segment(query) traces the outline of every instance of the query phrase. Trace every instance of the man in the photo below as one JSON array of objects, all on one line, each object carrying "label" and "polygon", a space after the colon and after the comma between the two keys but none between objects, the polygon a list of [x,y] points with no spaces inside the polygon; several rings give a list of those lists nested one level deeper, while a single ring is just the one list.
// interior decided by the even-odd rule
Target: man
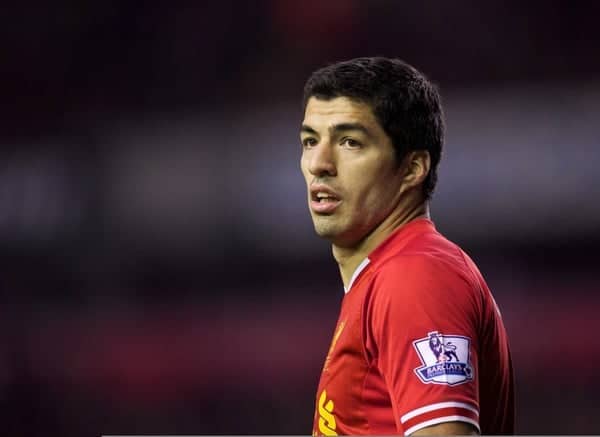
[{"label": "man", "polygon": [[400,60],[376,57],[356,59],[328,66],[312,74],[304,88],[304,118],[301,129],[302,156],[301,168],[307,184],[309,208],[317,234],[331,242],[346,292],[330,349],[326,357],[317,394],[313,435],[366,434],[462,435],[469,434],[510,434],[514,432],[514,394],[512,366],[504,327],[497,305],[476,266],[462,250],[438,233],[429,217],[428,203],[434,189],[443,140],[444,125],[439,93],[420,72]]}]

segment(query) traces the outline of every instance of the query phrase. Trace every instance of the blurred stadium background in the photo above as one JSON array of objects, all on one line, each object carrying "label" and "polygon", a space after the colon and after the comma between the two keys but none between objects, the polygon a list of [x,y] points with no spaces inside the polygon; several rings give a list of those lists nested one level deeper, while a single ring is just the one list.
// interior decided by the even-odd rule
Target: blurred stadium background
[{"label": "blurred stadium background", "polygon": [[0,19],[2,117],[0,147],[0,417],[5,435],[194,434],[310,434],[316,384],[344,292],[327,244],[313,236],[299,168],[300,95],[304,80],[318,66],[352,57],[377,54],[402,57],[422,70],[441,86],[449,129],[432,214],[439,229],[466,249],[479,264],[502,309],[512,345],[518,385],[518,432],[533,434],[583,434],[600,432],[599,254],[600,232],[600,39],[598,2],[402,2],[378,0],[233,1],[204,2],[191,6],[150,0],[142,3],[96,1],[24,2],[3,7]]}]

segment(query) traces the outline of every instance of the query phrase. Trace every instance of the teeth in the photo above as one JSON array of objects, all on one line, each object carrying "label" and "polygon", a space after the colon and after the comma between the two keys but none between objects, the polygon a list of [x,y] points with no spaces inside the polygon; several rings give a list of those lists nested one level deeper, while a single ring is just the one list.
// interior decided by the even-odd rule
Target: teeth
[{"label": "teeth", "polygon": [[322,199],[331,197],[329,195],[329,194],[321,192],[317,193],[317,198]]}]

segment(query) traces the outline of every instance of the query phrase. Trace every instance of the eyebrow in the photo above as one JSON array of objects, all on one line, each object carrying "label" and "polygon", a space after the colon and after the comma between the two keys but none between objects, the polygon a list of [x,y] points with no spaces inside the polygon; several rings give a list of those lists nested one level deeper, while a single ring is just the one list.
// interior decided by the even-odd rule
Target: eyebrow
[{"label": "eyebrow", "polygon": [[303,124],[302,124],[301,128],[301,132],[303,133],[307,133],[315,135],[319,134],[314,129],[307,125]]},{"label": "eyebrow", "polygon": [[[359,123],[339,123],[328,128],[331,133],[338,133],[346,131],[358,131],[368,136],[371,135],[368,129],[363,125]],[[302,124],[301,128],[301,132],[318,135],[317,131],[308,125]]]}]

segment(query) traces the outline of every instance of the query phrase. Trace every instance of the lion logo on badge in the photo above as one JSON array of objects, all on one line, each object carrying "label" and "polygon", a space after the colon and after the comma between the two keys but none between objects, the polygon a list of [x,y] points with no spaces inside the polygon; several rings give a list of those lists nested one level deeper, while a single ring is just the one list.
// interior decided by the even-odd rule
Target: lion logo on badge
[{"label": "lion logo on badge", "polygon": [[451,386],[461,384],[473,380],[473,370],[470,360],[470,345],[471,341],[469,337],[458,335],[444,335],[436,331],[428,333],[427,337],[414,341],[413,345],[423,365],[413,370],[423,383],[431,383],[451,385]]}]

